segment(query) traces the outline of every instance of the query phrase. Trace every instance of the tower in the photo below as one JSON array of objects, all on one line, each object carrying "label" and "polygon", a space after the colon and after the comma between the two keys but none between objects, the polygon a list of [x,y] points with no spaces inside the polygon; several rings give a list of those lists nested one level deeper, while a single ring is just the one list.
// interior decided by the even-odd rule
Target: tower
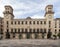
[{"label": "tower", "polygon": [[5,7],[5,11],[3,12],[5,20],[6,19],[13,19],[14,17],[13,12],[13,8],[11,6],[7,5]]},{"label": "tower", "polygon": [[46,5],[45,12],[45,17],[47,25],[46,23],[47,28],[46,26],[47,30],[47,34],[49,32],[52,32],[53,35],[54,29],[54,23],[53,25],[54,21],[54,14],[53,9],[53,5],[48,5],[47,7]]},{"label": "tower", "polygon": [[[7,38],[8,37],[8,38],[10,38],[10,36],[8,36],[8,35],[10,35],[10,25],[11,25],[11,21],[13,20],[14,17],[14,15],[13,15],[13,8],[11,6],[7,5],[5,6],[5,9],[3,13],[4,14],[4,35],[5,37],[4,38]],[[8,34],[7,37],[6,37],[6,34]]]},{"label": "tower", "polygon": [[53,19],[54,15],[53,9],[53,5],[48,5],[47,7],[46,5],[45,12],[45,18],[48,19]]}]

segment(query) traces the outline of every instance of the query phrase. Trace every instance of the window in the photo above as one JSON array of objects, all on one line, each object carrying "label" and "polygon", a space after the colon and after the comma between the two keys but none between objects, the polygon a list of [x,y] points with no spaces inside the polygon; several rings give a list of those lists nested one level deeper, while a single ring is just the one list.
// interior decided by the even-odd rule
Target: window
[{"label": "window", "polygon": [[25,21],[25,24],[27,24],[27,21]]},{"label": "window", "polygon": [[49,8],[47,9],[51,9],[53,8]]},{"label": "window", "polygon": [[17,31],[17,29],[15,29],[15,34]]},{"label": "window", "polygon": [[13,29],[11,29],[11,32],[13,32]]},{"label": "window", "polygon": [[43,29],[40,29],[41,34],[43,31]]},{"label": "window", "polygon": [[57,26],[57,21],[55,21],[55,29]]},{"label": "window", "polygon": [[16,20],[15,23],[16,25]]},{"label": "window", "polygon": [[41,23],[42,25],[42,20]]},{"label": "window", "polygon": [[44,33],[46,33],[46,29],[44,29]]},{"label": "window", "polygon": [[49,21],[49,24],[51,24],[51,21]]},{"label": "window", "polygon": [[20,29],[18,29],[18,32],[20,32]]},{"label": "window", "polygon": [[7,29],[9,27],[7,24]]},{"label": "window", "polygon": [[29,29],[30,32],[32,32],[32,29]]},{"label": "window", "polygon": [[46,21],[44,21],[44,24],[46,24]]},{"label": "window", "polygon": [[39,32],[39,29],[37,29],[37,32]]},{"label": "window", "polygon": [[3,25],[0,26],[3,27]]},{"label": "window", "polygon": [[60,28],[59,31],[60,33]]},{"label": "window", "polygon": [[33,29],[33,32],[35,32],[35,29]]},{"label": "window", "polygon": [[25,29],[25,32],[27,32],[27,29]]},{"label": "window", "polygon": [[31,24],[31,21],[29,21],[29,24]]},{"label": "window", "polygon": [[39,24],[39,21],[37,21],[37,24]]},{"label": "window", "polygon": [[51,30],[52,29],[48,29],[49,33]]},{"label": "window", "polygon": [[56,35],[57,31],[55,28],[55,33]]},{"label": "window", "polygon": [[7,32],[9,32],[9,29],[7,29]]},{"label": "window", "polygon": [[49,25],[49,29],[51,26],[52,25]]},{"label": "window", "polygon": [[13,24],[13,21],[11,21],[11,24]]},{"label": "window", "polygon": [[7,23],[8,24],[9,24],[8,20]]},{"label": "window", "polygon": [[23,20],[22,23],[20,24],[23,24]]},{"label": "window", "polygon": [[20,24],[20,21],[18,21],[18,24]]},{"label": "window", "polygon": [[33,21],[33,24],[35,24],[35,21]]},{"label": "window", "polygon": [[3,31],[3,29],[0,30]]}]

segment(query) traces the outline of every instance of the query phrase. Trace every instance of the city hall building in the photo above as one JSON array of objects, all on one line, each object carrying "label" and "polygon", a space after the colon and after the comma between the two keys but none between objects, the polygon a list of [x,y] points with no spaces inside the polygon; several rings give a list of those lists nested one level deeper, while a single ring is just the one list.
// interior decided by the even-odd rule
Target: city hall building
[{"label": "city hall building", "polygon": [[[53,34],[58,34],[60,30],[60,18],[54,18],[54,16],[53,5],[47,5],[45,9],[45,13],[44,17],[46,18],[42,19],[34,19],[30,17],[29,17],[22,19],[14,19],[13,8],[11,6],[7,5],[6,4],[5,9],[3,13],[4,15],[3,19],[1,16],[0,19],[0,38],[5,39],[37,39],[46,38],[50,38],[54,35]],[[52,35],[48,37],[49,34],[52,34]]]}]

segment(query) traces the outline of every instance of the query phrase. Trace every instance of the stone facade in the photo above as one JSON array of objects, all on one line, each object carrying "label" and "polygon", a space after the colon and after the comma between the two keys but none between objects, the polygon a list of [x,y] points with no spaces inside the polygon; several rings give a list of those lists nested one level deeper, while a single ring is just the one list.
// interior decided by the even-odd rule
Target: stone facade
[{"label": "stone facade", "polygon": [[[60,31],[60,18],[56,18],[56,19],[54,19],[54,11],[53,11],[53,5],[48,5],[48,6],[46,6],[46,8],[45,8],[45,15],[44,16],[45,18],[44,19],[34,19],[30,17],[28,17],[24,19],[14,19],[13,8],[10,6],[8,5],[5,6],[5,9],[3,13],[4,14],[4,17],[3,18],[0,18],[0,19],[2,19],[2,23],[0,23],[0,26],[2,24],[3,28],[2,27],[0,27],[0,30],[1,30],[1,28],[2,28],[2,32],[4,32],[2,33],[2,39],[41,39],[41,38],[49,38],[53,36],[53,34],[58,34],[58,32]],[[48,32],[51,34],[52,33],[52,36],[49,37],[47,37],[48,36]],[[1,36],[1,33],[0,36]],[[0,21],[1,22],[1,20]],[[1,31],[0,31],[1,32]]]}]

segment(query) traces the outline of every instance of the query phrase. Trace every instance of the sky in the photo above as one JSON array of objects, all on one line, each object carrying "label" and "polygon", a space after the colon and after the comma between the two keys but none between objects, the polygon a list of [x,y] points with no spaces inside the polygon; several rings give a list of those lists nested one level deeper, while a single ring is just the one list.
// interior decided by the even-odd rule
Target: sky
[{"label": "sky", "polygon": [[15,18],[24,18],[28,17],[35,18],[44,18],[45,12],[45,7],[48,5],[53,5],[53,10],[55,13],[54,14],[54,18],[60,18],[60,0],[0,0],[0,17],[1,17],[5,16],[3,15],[4,7],[5,5],[9,5],[13,7],[11,8],[15,9],[13,11]]}]

